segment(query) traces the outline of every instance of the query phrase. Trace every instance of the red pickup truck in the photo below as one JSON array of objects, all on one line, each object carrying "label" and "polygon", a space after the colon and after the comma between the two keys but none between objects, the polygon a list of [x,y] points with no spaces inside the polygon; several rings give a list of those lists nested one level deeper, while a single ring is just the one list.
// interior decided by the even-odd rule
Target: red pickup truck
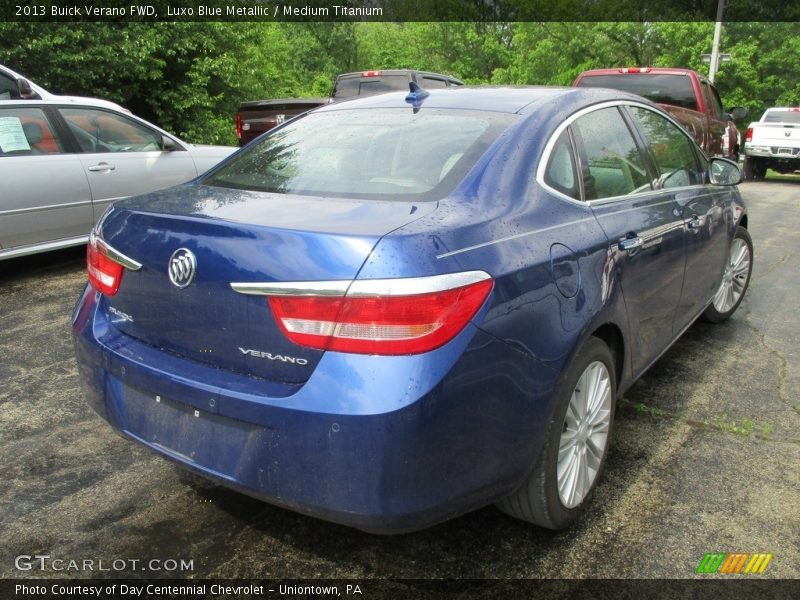
[{"label": "red pickup truck", "polygon": [[627,91],[644,97],[658,104],[682,124],[709,156],[721,156],[738,161],[739,149],[739,133],[734,121],[746,117],[747,109],[739,107],[732,109],[730,113],[724,112],[718,91],[704,76],[690,69],[645,67],[630,68],[600,69],[585,71],[578,76],[573,85],[581,87],[601,87]]},{"label": "red pickup truck", "polygon": [[327,103],[352,98],[402,90],[408,91],[408,84],[413,81],[423,88],[428,89],[441,88],[464,85],[462,81],[448,75],[408,69],[399,70],[377,70],[340,74],[335,81],[330,97],[320,98],[299,98],[251,101],[241,103],[236,119],[236,134],[242,146],[256,137],[289,119]]}]

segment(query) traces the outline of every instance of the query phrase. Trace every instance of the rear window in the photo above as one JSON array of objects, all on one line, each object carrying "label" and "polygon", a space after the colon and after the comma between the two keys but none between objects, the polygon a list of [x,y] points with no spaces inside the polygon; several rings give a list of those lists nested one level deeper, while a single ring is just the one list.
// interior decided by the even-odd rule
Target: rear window
[{"label": "rear window", "polygon": [[394,91],[408,91],[409,78],[407,74],[396,74],[394,75],[385,75],[370,77],[357,77],[345,78],[337,80],[333,95],[334,99],[339,100],[359,96],[366,96],[379,94]]},{"label": "rear window", "polygon": [[437,199],[450,193],[474,164],[515,117],[504,113],[423,109],[416,114],[409,107],[401,109],[340,110],[310,114],[280,129],[206,177],[203,183],[214,186],[259,191],[306,195],[419,201]]},{"label": "rear window", "polygon": [[783,123],[800,124],[800,111],[783,111],[769,110],[764,114],[763,122],[770,123]]},{"label": "rear window", "polygon": [[684,75],[660,74],[621,74],[619,75],[599,75],[587,76],[581,79],[578,84],[579,87],[609,88],[629,92],[644,97],[653,102],[697,110],[697,102],[690,78]]}]

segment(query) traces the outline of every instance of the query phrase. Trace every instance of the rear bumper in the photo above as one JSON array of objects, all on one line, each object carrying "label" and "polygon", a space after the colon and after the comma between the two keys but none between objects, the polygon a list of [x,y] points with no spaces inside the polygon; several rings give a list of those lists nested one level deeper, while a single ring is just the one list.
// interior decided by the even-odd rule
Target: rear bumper
[{"label": "rear bumper", "polygon": [[527,475],[541,446],[549,415],[558,373],[471,325],[450,343],[423,356],[381,357],[326,353],[306,384],[280,384],[219,370],[159,351],[117,331],[97,306],[98,295],[87,287],[73,315],[73,330],[80,375],[91,406],[122,434],[194,471],[254,497],[310,515],[376,533],[395,533],[419,529],[487,504],[508,494]]}]

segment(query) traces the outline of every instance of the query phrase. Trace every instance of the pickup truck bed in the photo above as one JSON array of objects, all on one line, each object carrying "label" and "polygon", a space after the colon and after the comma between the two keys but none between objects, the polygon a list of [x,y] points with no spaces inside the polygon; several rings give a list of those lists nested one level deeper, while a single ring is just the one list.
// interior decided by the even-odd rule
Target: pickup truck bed
[{"label": "pickup truck bed", "polygon": [[290,98],[241,102],[237,117],[237,136],[243,144],[289,119],[327,103],[331,100],[326,97],[310,98]]}]

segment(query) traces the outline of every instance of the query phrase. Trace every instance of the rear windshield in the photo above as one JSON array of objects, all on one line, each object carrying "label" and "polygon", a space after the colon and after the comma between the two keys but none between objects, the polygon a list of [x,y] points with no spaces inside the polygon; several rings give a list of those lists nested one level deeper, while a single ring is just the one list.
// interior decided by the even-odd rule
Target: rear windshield
[{"label": "rear windshield", "polygon": [[800,111],[783,111],[769,110],[764,114],[763,122],[770,123],[783,123],[800,124]]},{"label": "rear windshield", "polygon": [[451,192],[480,157],[516,116],[503,113],[447,110],[422,108],[416,115],[410,107],[399,109],[370,109],[329,111],[310,114],[283,127],[208,175],[202,182],[207,185],[257,191],[305,195],[416,201],[442,198]]},{"label": "rear windshield", "polygon": [[579,87],[595,87],[608,88],[630,92],[646,98],[653,102],[697,110],[697,103],[690,77],[683,75],[659,74],[622,74],[618,75],[599,75],[587,76],[581,79],[578,84]]},{"label": "rear windshield", "polygon": [[354,77],[344,78],[337,80],[332,96],[335,100],[339,100],[359,96],[366,96],[395,91],[408,90],[409,78],[407,74],[396,74],[394,75],[385,75],[373,77]]}]

